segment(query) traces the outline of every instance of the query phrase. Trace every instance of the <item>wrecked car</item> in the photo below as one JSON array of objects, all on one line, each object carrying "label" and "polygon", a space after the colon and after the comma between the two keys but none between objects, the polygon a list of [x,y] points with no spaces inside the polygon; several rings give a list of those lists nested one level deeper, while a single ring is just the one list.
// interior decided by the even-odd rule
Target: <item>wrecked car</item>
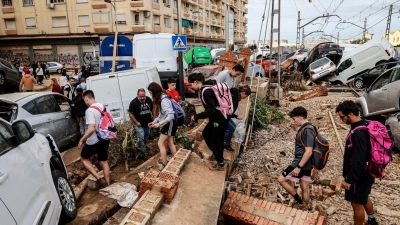
[{"label": "wrecked car", "polygon": [[359,89],[366,87],[369,87],[372,82],[380,75],[386,70],[387,70],[395,66],[400,65],[400,61],[396,62],[393,62],[389,63],[381,64],[371,69],[366,72],[359,75],[354,79],[354,86]]},{"label": "wrecked car", "polygon": [[310,64],[309,68],[310,74],[312,80],[315,81],[327,75],[334,74],[335,70],[336,70],[336,66],[329,58],[325,57],[324,57]]},{"label": "wrecked car", "polygon": [[63,95],[57,93],[43,92],[44,93],[36,92],[23,92],[17,93],[0,95],[0,117],[11,123],[17,120],[24,119],[28,121],[35,131],[40,133],[45,136],[49,134],[53,137],[55,142],[58,147],[63,147],[78,140],[81,136],[78,121],[72,114],[71,109],[71,101]]},{"label": "wrecked car", "polygon": [[[274,76],[278,74],[278,62],[277,60],[272,58],[271,60],[267,58],[262,58],[264,59],[257,59],[256,64],[257,64],[261,65],[265,72],[265,76],[268,77],[269,75],[270,69],[271,71],[271,76]],[[283,70],[281,70],[281,75],[283,72]]]}]

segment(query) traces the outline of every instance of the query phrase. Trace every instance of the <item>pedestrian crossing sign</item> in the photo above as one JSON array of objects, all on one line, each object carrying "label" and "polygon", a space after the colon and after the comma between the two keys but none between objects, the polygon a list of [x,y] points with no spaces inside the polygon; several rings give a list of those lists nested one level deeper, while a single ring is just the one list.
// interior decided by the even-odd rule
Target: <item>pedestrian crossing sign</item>
[{"label": "pedestrian crossing sign", "polygon": [[187,40],[186,35],[175,35],[177,36],[172,36],[172,46],[173,50],[182,51],[186,50],[187,48],[186,49],[187,44]]}]

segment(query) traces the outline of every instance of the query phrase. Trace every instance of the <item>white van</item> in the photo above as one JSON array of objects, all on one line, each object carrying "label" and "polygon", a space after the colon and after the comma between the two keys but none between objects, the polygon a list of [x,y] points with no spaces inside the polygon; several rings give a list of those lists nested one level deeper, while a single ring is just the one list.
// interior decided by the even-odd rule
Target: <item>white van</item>
[{"label": "white van", "polygon": [[343,55],[343,56],[346,55],[346,54],[360,46],[360,44],[340,44],[340,48],[342,49]]},{"label": "white van", "polygon": [[147,88],[150,83],[155,82],[161,85],[160,77],[155,67],[126,70],[112,73],[107,73],[89,77],[87,80],[87,89],[92,90],[94,93],[97,102],[102,103],[110,110],[115,122],[123,122],[129,120],[129,105],[132,100],[137,97],[137,90],[141,88],[145,88],[146,95],[150,97]]},{"label": "white van", "polygon": [[146,33],[148,34],[138,34],[134,36],[134,43],[133,47],[134,57],[133,61],[135,68],[151,67],[155,66],[157,68],[162,82],[166,82],[169,77],[178,78],[178,51],[173,51],[172,44],[172,36],[176,36],[174,34],[166,33],[152,34]]},{"label": "white van", "polygon": [[347,83],[351,81],[358,75],[374,67],[379,64],[385,63],[397,57],[397,51],[390,43],[390,42],[383,37],[379,37],[359,46],[342,57],[338,64],[336,72],[336,76],[329,77],[329,81],[333,84],[343,84]]}]

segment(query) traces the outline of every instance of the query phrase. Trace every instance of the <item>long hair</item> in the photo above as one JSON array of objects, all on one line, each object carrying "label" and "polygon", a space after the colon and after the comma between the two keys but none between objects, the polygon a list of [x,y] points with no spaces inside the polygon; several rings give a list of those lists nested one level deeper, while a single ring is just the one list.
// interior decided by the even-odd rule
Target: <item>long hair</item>
[{"label": "long hair", "polygon": [[153,116],[156,117],[160,113],[161,107],[161,103],[163,91],[163,88],[158,84],[154,82],[150,83],[147,89],[151,92],[153,105]]},{"label": "long hair", "polygon": [[56,78],[54,78],[50,79],[55,83],[53,84],[59,85],[59,84]]}]

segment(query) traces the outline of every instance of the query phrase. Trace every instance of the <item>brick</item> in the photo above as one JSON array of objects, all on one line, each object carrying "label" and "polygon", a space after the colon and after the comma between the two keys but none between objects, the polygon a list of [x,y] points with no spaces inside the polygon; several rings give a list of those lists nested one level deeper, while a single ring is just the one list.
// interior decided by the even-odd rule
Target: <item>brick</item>
[{"label": "brick", "polygon": [[292,211],[291,209],[289,216],[292,217],[294,217],[296,215],[297,211],[297,209],[293,208],[292,207]]},{"label": "brick", "polygon": [[274,225],[280,225],[280,223],[276,222],[275,221]]},{"label": "brick", "polygon": [[286,206],[282,205],[281,209],[280,209],[279,213],[282,214],[285,212]]},{"label": "brick", "polygon": [[269,211],[274,211],[277,205],[277,203],[272,203],[271,207]]},{"label": "brick", "polygon": [[177,191],[178,186],[174,186],[174,188],[172,188],[170,192],[166,193],[164,193],[164,196],[166,200],[171,200],[168,202],[170,203],[170,201],[172,201],[173,197],[174,198]]},{"label": "brick", "polygon": [[282,204],[277,204],[275,209],[274,212],[279,213],[282,206]]},{"label": "brick", "polygon": [[232,199],[236,199],[238,195],[238,193],[236,192],[232,192],[234,191],[230,192],[234,194],[233,195],[231,198]]},{"label": "brick", "polygon": [[150,214],[142,212],[140,212],[134,209],[131,209],[127,215],[126,215],[121,224],[141,225],[145,225],[149,223],[150,221]]},{"label": "brick", "polygon": [[334,195],[335,193],[336,192],[330,189],[323,189],[323,192],[325,196],[330,197]]},{"label": "brick", "polygon": [[255,206],[257,205],[258,199],[256,198],[254,198],[251,204]]},{"label": "brick", "polygon": [[301,219],[304,220],[306,219],[308,212],[307,211],[303,211],[301,215]]},{"label": "brick", "polygon": [[260,218],[257,224],[258,225],[263,225],[265,221],[265,219],[264,218]]},{"label": "brick", "polygon": [[268,225],[274,225],[275,222],[273,221],[269,221]]},{"label": "brick", "polygon": [[236,192],[231,191],[228,196],[228,199],[232,199],[234,195]]},{"label": "brick", "polygon": [[308,225],[313,224],[317,221],[313,219],[313,213],[308,213],[306,219],[305,224]]},{"label": "brick", "polygon": [[295,214],[295,216],[292,224],[295,225],[297,225],[300,219],[302,212],[299,210],[297,210]]},{"label": "brick", "polygon": [[144,212],[150,214],[150,219],[152,219],[158,210],[162,203],[162,201],[164,197],[161,193],[155,193],[150,191],[146,191],[144,195],[139,199],[133,207],[133,209],[134,209],[140,212]]},{"label": "brick", "polygon": [[252,224],[257,225],[260,219],[260,217],[259,216],[255,216],[255,217],[252,222]]},{"label": "brick", "polygon": [[243,201],[247,198],[246,197],[248,198],[248,196],[246,195],[241,195],[241,196],[239,201],[245,203],[245,201]]},{"label": "brick", "polygon": [[316,211],[312,214],[313,216],[312,217],[314,221],[317,221],[319,214],[319,213],[320,212]]},{"label": "brick", "polygon": [[283,213],[285,216],[289,216],[292,209],[291,207],[286,207],[285,212]]},{"label": "brick", "polygon": [[255,216],[251,214],[250,213],[250,217],[248,221],[249,224],[253,224],[253,220],[255,219]]},{"label": "brick", "polygon": [[334,190],[336,189],[337,181],[338,180],[331,180],[330,185],[331,189]]},{"label": "brick", "polygon": [[335,192],[338,196],[341,192],[342,190],[342,184],[341,186],[343,179],[344,178],[338,178],[336,188],[335,187]]},{"label": "brick", "polygon": [[265,206],[266,206],[268,202],[264,200],[263,199],[261,206],[261,208],[265,208]]},{"label": "brick", "polygon": [[253,214],[247,213],[244,219],[244,221],[250,221],[250,219],[252,215]]},{"label": "brick", "polygon": [[174,184],[178,184],[180,179],[179,176],[177,176],[173,174],[166,172],[160,172],[158,176],[159,177],[170,181]]},{"label": "brick", "polygon": [[246,196],[243,202],[246,203],[247,203],[250,198],[253,198],[249,196]]},{"label": "brick", "polygon": [[242,196],[242,194],[238,193],[236,197],[236,200],[239,201],[240,201],[240,200]]},{"label": "brick", "polygon": [[325,217],[324,216],[320,216],[318,220],[317,225],[324,225],[325,223]]},{"label": "brick", "polygon": [[259,199],[258,200],[256,204],[257,207],[261,207],[263,203],[263,200]]},{"label": "brick", "polygon": [[265,205],[265,210],[268,211],[269,211],[270,208],[272,204],[271,202],[268,202],[266,206]]},{"label": "brick", "polygon": [[239,210],[239,208],[237,208],[233,211],[232,216],[233,217],[237,217]]},{"label": "brick", "polygon": [[300,219],[297,224],[298,225],[304,225],[305,224],[305,220],[300,218]]}]

